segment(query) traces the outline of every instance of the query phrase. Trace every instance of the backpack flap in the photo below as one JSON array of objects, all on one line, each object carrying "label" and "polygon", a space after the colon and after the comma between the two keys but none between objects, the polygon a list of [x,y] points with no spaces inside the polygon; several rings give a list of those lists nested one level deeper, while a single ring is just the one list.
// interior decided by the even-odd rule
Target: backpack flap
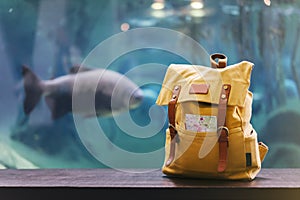
[{"label": "backpack flap", "polygon": [[181,85],[181,92],[178,99],[178,103],[189,101],[196,101],[217,104],[219,103],[220,94],[223,84],[227,84],[231,85],[231,93],[228,101],[228,105],[243,107],[250,83],[251,74],[253,66],[252,62],[244,61],[237,64],[217,69],[203,66],[179,64],[171,64],[167,70],[159,95],[156,101],[156,104],[161,105],[167,105],[172,97],[173,88],[177,85]]}]

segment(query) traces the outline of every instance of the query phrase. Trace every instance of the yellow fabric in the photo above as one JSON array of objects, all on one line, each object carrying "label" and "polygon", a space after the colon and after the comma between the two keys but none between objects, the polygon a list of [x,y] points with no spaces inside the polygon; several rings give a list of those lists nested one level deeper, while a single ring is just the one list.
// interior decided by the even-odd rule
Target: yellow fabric
[{"label": "yellow fabric", "polygon": [[[192,65],[184,65],[174,64],[170,65],[165,76],[163,84],[161,90],[160,94],[157,99],[157,105],[167,105],[171,98],[173,89],[176,84],[182,87],[178,102],[193,100],[197,100],[201,102],[205,102],[217,104],[219,101],[219,95],[215,95],[220,93],[222,84],[231,84],[231,93],[229,99],[229,105],[244,106],[246,96],[250,83],[250,76],[252,69],[253,64],[249,62],[244,61],[236,65],[229,66],[225,68],[219,69],[214,69],[209,67]],[[203,95],[189,94],[189,88],[192,83],[208,83],[210,86],[208,95]]]},{"label": "yellow fabric", "polygon": [[[175,149],[175,158],[171,164],[167,166],[164,164],[162,170],[164,174],[178,176],[200,178],[231,179],[245,179],[250,180],[254,179],[261,169],[261,163],[268,150],[267,145],[262,145],[257,142],[257,134],[250,123],[251,116],[252,94],[248,89],[250,85],[251,72],[253,67],[251,62],[244,61],[221,69],[216,69],[204,66],[174,64],[170,65],[165,75],[161,90],[156,102],[159,105],[167,105],[172,97],[172,91],[176,85],[181,85],[181,90],[178,99],[176,110],[176,130],[178,131]],[[217,132],[198,132],[187,130],[186,125],[186,118],[187,114],[199,116],[217,116],[218,112],[218,105],[220,97],[221,88],[223,84],[230,84],[231,86],[226,115],[226,125],[229,130],[229,140],[227,166],[224,172],[218,172],[217,170],[219,155],[219,149]],[[204,83],[209,84],[209,90],[207,94],[189,94],[191,84],[200,84]],[[169,133],[169,128],[166,131],[165,156],[165,163],[169,157],[171,139]]]}]

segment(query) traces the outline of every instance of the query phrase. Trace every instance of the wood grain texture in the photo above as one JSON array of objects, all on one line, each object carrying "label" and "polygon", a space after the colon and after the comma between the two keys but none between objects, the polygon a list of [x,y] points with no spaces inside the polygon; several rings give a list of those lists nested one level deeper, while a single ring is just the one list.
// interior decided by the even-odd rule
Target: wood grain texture
[{"label": "wood grain texture", "polygon": [[149,195],[158,199],[199,199],[199,197],[205,197],[205,199],[300,199],[300,169],[262,169],[256,179],[250,182],[244,181],[232,181],[210,180],[193,179],[169,178],[163,175],[159,169],[151,170],[124,170],[102,169],[49,169],[27,170],[10,170],[0,170],[0,197],[6,197],[9,199],[20,199],[16,197],[22,197],[22,199],[41,199],[41,195],[46,195],[53,200],[61,196],[70,196],[80,199],[93,195],[102,196],[108,195],[112,199],[120,197],[127,199],[140,199]]}]

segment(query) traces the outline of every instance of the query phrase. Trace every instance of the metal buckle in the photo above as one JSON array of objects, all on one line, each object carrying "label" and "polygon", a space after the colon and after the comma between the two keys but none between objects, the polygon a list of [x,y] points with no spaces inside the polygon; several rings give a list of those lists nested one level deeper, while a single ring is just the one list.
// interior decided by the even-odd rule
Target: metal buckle
[{"label": "metal buckle", "polygon": [[217,131],[218,133],[222,130],[224,129],[226,132],[227,137],[229,134],[229,129],[225,126],[221,126],[219,127],[218,127]]},{"label": "metal buckle", "polygon": [[219,144],[221,142],[226,142],[228,147],[229,143],[228,144],[229,139],[228,138],[229,132],[228,128],[224,126],[220,126],[218,129],[218,134],[219,132],[220,131],[225,130],[226,135],[219,134],[219,138],[218,140]]},{"label": "metal buckle", "polygon": [[171,127],[172,128],[176,131],[175,125],[174,127],[173,125],[169,123],[169,129]]}]

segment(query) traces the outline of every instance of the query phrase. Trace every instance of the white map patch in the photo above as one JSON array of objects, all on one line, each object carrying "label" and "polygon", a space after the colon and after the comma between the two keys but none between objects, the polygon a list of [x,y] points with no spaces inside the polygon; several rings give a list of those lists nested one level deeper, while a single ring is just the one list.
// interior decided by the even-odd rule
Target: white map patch
[{"label": "white map patch", "polygon": [[195,132],[213,132],[217,131],[217,117],[215,116],[207,116],[191,114],[186,114],[185,117],[185,124],[186,130],[192,131]]}]

